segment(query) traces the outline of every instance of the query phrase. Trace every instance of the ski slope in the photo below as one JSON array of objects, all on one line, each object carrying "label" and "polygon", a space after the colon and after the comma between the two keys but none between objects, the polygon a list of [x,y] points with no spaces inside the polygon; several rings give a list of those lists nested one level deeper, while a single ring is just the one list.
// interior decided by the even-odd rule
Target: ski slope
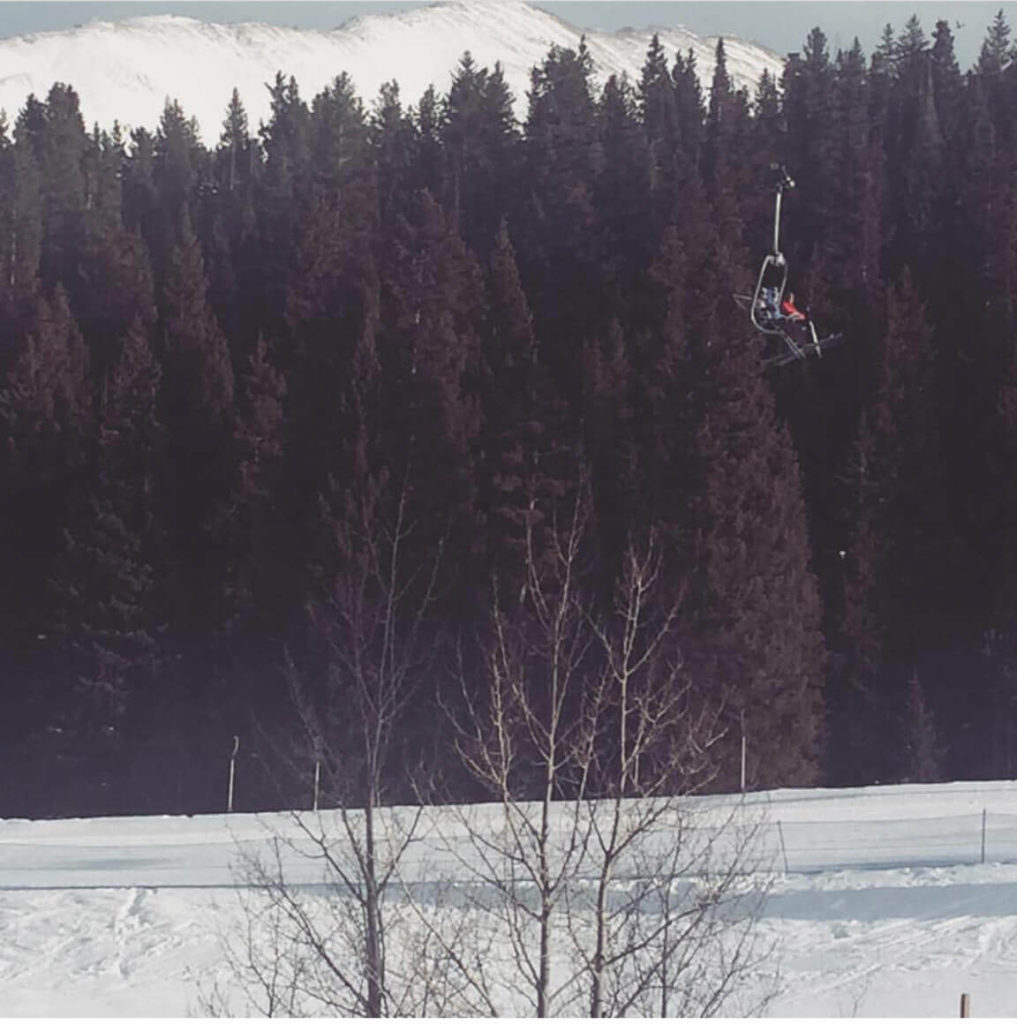
[{"label": "ski slope", "polygon": [[[769,973],[779,977],[779,993],[768,1012],[775,1016],[956,1016],[961,992],[970,992],[974,1016],[1017,1016],[1017,782],[986,782],[838,790],[778,791],[749,796],[745,811],[763,821],[760,864],[774,868],[758,877],[759,884],[773,883],[758,933],[775,950]],[[222,816],[0,822],[0,1014],[10,1016],[181,1016],[200,1011],[200,999],[220,965],[219,935],[240,921],[232,868],[239,850],[263,845],[271,831],[292,829],[288,815]],[[705,798],[697,804],[704,815],[723,813],[730,798]],[[422,879],[434,861],[416,852],[407,869]]]}]

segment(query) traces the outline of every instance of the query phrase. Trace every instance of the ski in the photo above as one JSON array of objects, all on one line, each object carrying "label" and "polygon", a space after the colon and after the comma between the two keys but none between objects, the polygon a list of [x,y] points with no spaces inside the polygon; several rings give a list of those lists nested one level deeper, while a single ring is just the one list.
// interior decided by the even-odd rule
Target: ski
[{"label": "ski", "polygon": [[794,362],[803,360],[811,354],[821,355],[826,349],[834,347],[843,342],[844,338],[843,334],[838,333],[827,336],[796,350],[789,350],[762,360],[764,368],[783,366]]}]

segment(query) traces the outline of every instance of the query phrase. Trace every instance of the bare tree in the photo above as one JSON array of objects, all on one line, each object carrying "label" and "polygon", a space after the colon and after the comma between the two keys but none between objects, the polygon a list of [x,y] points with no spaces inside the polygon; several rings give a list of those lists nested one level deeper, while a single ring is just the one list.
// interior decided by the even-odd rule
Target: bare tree
[{"label": "bare tree", "polygon": [[388,532],[370,503],[345,518],[340,539],[348,569],[329,601],[313,609],[311,618],[326,650],[319,678],[290,666],[288,676],[300,725],[304,770],[319,762],[326,784],[320,810],[293,814],[265,851],[247,851],[240,863],[244,927],[228,945],[227,958],[246,996],[245,1010],[272,1015],[711,1015],[728,1008],[732,988],[758,961],[752,937],[760,896],[744,879],[752,868],[753,826],[737,808],[717,811],[691,800],[714,778],[723,704],[703,700],[683,659],[681,587],[663,590],[661,548],[655,537],[629,547],[612,603],[601,608],[583,581],[588,504],[583,489],[560,517],[551,509],[539,550],[534,515],[526,528],[526,584],[517,606],[494,601],[478,679],[464,650],[457,707],[449,710],[462,763],[493,797],[494,804],[431,806],[394,806],[390,789],[415,680],[427,671],[437,564],[413,571],[399,563],[407,530],[400,501]]},{"label": "bare tree", "polygon": [[[465,677],[461,681],[461,714],[453,719],[458,735],[458,749],[466,767],[492,794],[500,806],[500,820],[485,828],[463,817],[471,848],[458,850],[461,866],[481,881],[487,911],[497,919],[512,952],[527,1010],[541,1017],[552,1015],[556,1004],[552,939],[567,884],[576,874],[583,853],[577,829],[560,829],[561,821],[577,815],[583,784],[572,787],[574,806],[563,811],[558,803],[569,796],[566,786],[578,725],[574,712],[580,694],[581,670],[593,640],[583,627],[583,609],[578,597],[579,546],[584,536],[584,504],[577,500],[563,529],[551,528],[553,583],[548,583],[535,544],[533,516],[526,527],[526,604],[506,612],[495,593],[490,639],[483,662],[488,685],[478,695]],[[489,994],[496,983],[482,976],[475,984]]]},{"label": "bare tree", "polygon": [[683,663],[680,628],[683,594],[672,582],[669,600],[663,595],[661,549],[655,537],[628,548],[611,607],[601,611],[582,583],[581,558],[588,535],[584,497],[581,492],[562,523],[551,517],[550,560],[536,549],[535,530],[527,529],[527,584],[520,607],[506,610],[496,599],[485,663],[486,685],[478,695],[464,673],[456,725],[462,761],[499,803],[498,821],[479,822],[474,811],[461,812],[470,847],[458,846],[461,869],[479,881],[490,923],[513,953],[513,963],[474,981],[487,993],[510,988],[524,1010],[540,1016],[693,1013],[701,1017],[722,1010],[735,982],[758,962],[750,938],[760,902],[740,884],[751,864],[754,828],[739,828],[737,811],[703,829],[694,828],[690,797],[705,788],[717,773],[713,747],[722,736],[722,702],[702,699]]},{"label": "bare tree", "polygon": [[[440,884],[430,886],[426,907],[410,907],[412,892],[399,875],[399,866],[421,831],[423,806],[395,807],[392,781],[413,775],[404,741],[418,689],[436,645],[431,619],[442,552],[439,544],[427,561],[411,563],[404,551],[414,528],[408,517],[408,486],[389,488],[386,476],[348,496],[345,514],[335,521],[336,543],[343,567],[327,600],[309,608],[309,620],[321,656],[307,668],[288,662],[286,675],[298,726],[291,768],[322,781],[314,812],[292,812],[283,828],[273,824],[268,849],[242,850],[237,865],[246,938],[226,944],[227,960],[240,981],[249,1009],[262,1014],[389,1016],[465,1009],[455,996],[455,971],[470,968],[464,957],[456,967],[451,941],[441,947],[435,937],[455,934]],[[426,789],[417,774],[415,789],[404,782],[402,797]],[[450,969],[436,969],[441,959],[449,957]]]}]

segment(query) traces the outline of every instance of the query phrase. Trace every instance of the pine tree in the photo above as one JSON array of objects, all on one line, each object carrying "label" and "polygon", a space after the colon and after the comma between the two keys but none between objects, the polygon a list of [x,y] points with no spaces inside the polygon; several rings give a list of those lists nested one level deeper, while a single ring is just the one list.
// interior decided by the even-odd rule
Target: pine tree
[{"label": "pine tree", "polygon": [[139,233],[150,249],[158,243],[158,205],[154,179],[155,139],[145,128],[138,128],[131,131],[131,143],[122,172],[122,214],[124,226]]},{"label": "pine tree", "polygon": [[958,535],[967,549],[966,572],[955,580],[954,590],[965,592],[968,623],[993,619],[989,606],[993,587],[984,584],[995,578],[999,568],[997,552],[1002,525],[995,496],[1005,484],[999,473],[1005,463],[1006,431],[1000,416],[1000,389],[1006,378],[1011,355],[1008,340],[1014,321],[1011,263],[1014,198],[1008,184],[1008,160],[993,124],[981,76],[972,76],[965,91],[965,112],[962,123],[959,201],[951,227],[952,256],[936,282],[940,349],[942,353],[941,402],[953,511]]},{"label": "pine tree", "polygon": [[480,385],[480,424],[473,455],[478,520],[484,525],[485,539],[482,572],[497,580],[502,598],[510,604],[516,601],[525,581],[526,529],[535,533],[539,550],[545,548],[543,512],[570,488],[562,462],[567,463],[568,438],[563,435],[559,406],[538,356],[538,345],[508,231],[503,222],[490,258],[486,310],[482,333],[482,373]]},{"label": "pine tree", "polygon": [[153,559],[158,541],[154,534],[157,527],[157,489],[165,453],[165,428],[159,417],[159,398],[163,372],[150,347],[152,326],[138,316],[130,325],[117,361],[109,375],[100,405],[98,459],[98,482],[101,496],[110,502],[114,511],[131,535],[142,540],[149,560]]},{"label": "pine tree", "polygon": [[916,670],[908,680],[906,702],[903,714],[905,738],[903,780],[914,783],[933,783],[943,781],[943,774],[940,764],[941,754],[938,743],[935,719],[926,699],[923,687]]},{"label": "pine tree", "polygon": [[642,67],[638,92],[639,114],[647,141],[651,183],[654,189],[666,188],[675,182],[677,175],[676,161],[681,142],[676,98],[665,52],[660,42],[658,34],[654,32]]},{"label": "pine tree", "polygon": [[959,127],[961,96],[963,89],[963,82],[955,53],[953,36],[947,21],[941,20],[936,22],[931,50],[933,87],[938,118],[945,138],[950,140],[955,138]]},{"label": "pine tree", "polygon": [[599,270],[603,282],[605,314],[642,327],[646,299],[639,288],[641,273],[651,260],[659,227],[654,223],[650,189],[651,170],[646,138],[638,120],[636,98],[628,82],[611,76],[605,86],[598,108],[599,138],[602,164],[595,187],[594,203],[598,213],[598,251],[604,255]]},{"label": "pine tree", "polygon": [[415,196],[410,218],[394,226],[380,264],[381,304],[377,341],[381,392],[379,417],[371,440],[394,481],[404,480],[411,486],[410,518],[421,525],[410,546],[421,554],[447,543],[449,555],[446,571],[453,574],[470,566],[479,538],[470,510],[474,507],[469,452],[478,429],[478,395],[480,364],[480,332],[483,316],[483,284],[478,266],[429,193],[422,191]]},{"label": "pine tree", "polygon": [[1010,41],[1011,30],[1002,7],[997,13],[985,36],[976,67],[978,74],[985,76],[998,76],[1007,68],[1012,56]]},{"label": "pine tree", "polygon": [[632,373],[621,323],[613,319],[603,339],[587,341],[582,354],[582,395],[583,451],[588,465],[603,585],[609,588],[618,578],[621,571],[621,554],[626,548],[638,504],[636,489],[636,461],[632,433]]},{"label": "pine tree", "polygon": [[271,119],[259,129],[265,162],[257,194],[261,263],[256,295],[250,296],[259,306],[258,324],[275,335],[282,335],[286,298],[286,281],[295,256],[299,222],[306,213],[309,200],[310,150],[310,113],[293,78],[286,80],[280,72],[270,88],[271,102]]},{"label": "pine tree", "polygon": [[[692,519],[695,541],[691,555],[695,584],[690,604],[697,641],[720,656],[711,697],[726,697],[730,708],[743,711],[749,736],[748,777],[753,786],[808,784],[817,777],[822,744],[824,643],[820,630],[822,614],[816,580],[811,571],[806,515],[797,463],[788,431],[777,422],[771,397],[763,381],[737,367],[737,353],[723,355],[712,376],[691,454],[702,469],[694,492]],[[735,783],[735,747],[729,746],[722,775],[728,784]]]},{"label": "pine tree", "polygon": [[71,292],[76,317],[89,350],[94,374],[99,382],[118,359],[125,338],[135,320],[140,320],[148,330],[154,324],[156,317],[153,279],[146,246],[138,233],[120,228],[111,228],[106,231],[89,231],[82,245],[84,260]]},{"label": "pine tree", "polygon": [[876,394],[862,417],[855,459],[856,484],[855,539],[850,549],[843,631],[846,648],[846,675],[838,684],[843,693],[853,690],[866,694],[866,708],[843,701],[840,707],[844,720],[832,723],[833,734],[842,737],[865,721],[863,732],[872,738],[876,749],[867,752],[867,764],[857,763],[859,751],[841,740],[842,771],[855,773],[850,778],[886,778],[897,770],[892,752],[900,748],[904,738],[891,729],[903,702],[901,666],[910,664],[921,652],[948,645],[960,619],[951,580],[956,569],[957,551],[953,548],[941,449],[936,420],[934,367],[924,310],[907,273],[891,298],[880,358]]},{"label": "pine tree", "polygon": [[720,236],[733,250],[740,240],[742,218],[741,201],[749,186],[741,164],[741,154],[747,150],[747,101],[744,93],[735,91],[727,70],[723,39],[719,39],[716,47],[714,73],[710,91],[703,152],[703,178]]},{"label": "pine tree", "polygon": [[703,144],[706,107],[700,83],[697,62],[691,46],[686,55],[676,54],[675,61],[671,74],[674,84],[681,159],[678,181],[682,183],[690,176],[691,172],[699,170]]},{"label": "pine tree", "polygon": [[80,112],[78,96],[71,87],[55,84],[50,91],[43,111],[43,121],[39,136],[40,164],[40,184],[44,231],[41,258],[41,275],[44,286],[51,289],[58,281],[67,287],[73,282],[76,274],[84,224],[85,194],[84,165],[88,142]]},{"label": "pine tree", "polygon": [[208,266],[210,304],[225,333],[237,364],[252,349],[258,334],[261,304],[259,290],[261,255],[258,250],[258,226],[255,205],[255,194],[261,171],[261,154],[258,141],[250,136],[247,112],[235,88],[225,116],[211,171],[211,183],[203,199],[202,242]]},{"label": "pine tree", "polygon": [[[287,419],[286,508],[291,521],[303,526],[285,540],[295,545],[291,559],[295,567],[307,566],[319,580],[330,580],[336,571],[333,537],[317,532],[321,495],[334,495],[340,504],[353,472],[352,439],[357,428],[353,405],[364,367],[357,360],[374,361],[380,282],[371,240],[377,213],[368,193],[348,192],[343,201],[319,199],[302,227],[295,264],[288,276],[286,316],[287,345],[277,344],[279,366],[287,375],[289,415]],[[308,581],[299,572],[293,582],[293,598]]]},{"label": "pine tree", "polygon": [[231,532],[231,571],[236,602],[242,609],[271,618],[280,613],[279,590],[275,585],[280,575],[278,534],[285,528],[279,514],[283,459],[285,379],[270,361],[268,346],[263,338],[259,338],[238,380],[234,442],[236,453],[237,476],[231,503],[234,510]]},{"label": "pine tree", "polygon": [[159,210],[159,234],[150,240],[156,270],[161,272],[170,247],[180,243],[179,226],[192,212],[191,202],[201,158],[197,124],[193,118],[187,118],[177,101],[167,101],[155,136],[152,167],[152,178]]},{"label": "pine tree", "polygon": [[377,179],[379,217],[383,223],[391,223],[404,212],[405,206],[413,192],[420,171],[417,165],[420,153],[421,141],[411,113],[403,110],[398,85],[395,81],[382,85],[371,119],[371,139]]},{"label": "pine tree", "polygon": [[168,544],[167,582],[163,596],[166,618],[176,626],[208,628],[222,623],[228,614],[222,532],[231,469],[228,440],[233,431],[233,371],[225,339],[208,306],[201,247],[185,222],[181,229],[181,242],[170,250],[160,304],[161,353],[164,372],[160,412],[167,431],[167,457],[160,502]]},{"label": "pine tree", "polygon": [[577,51],[552,47],[546,59],[532,71],[526,132],[525,210],[516,239],[521,269],[543,344],[542,359],[551,371],[556,386],[574,405],[578,400],[576,367],[583,343],[607,325],[599,305],[598,270],[601,255],[595,250],[595,214],[593,199],[600,158],[591,85],[592,63],[584,43]]},{"label": "pine tree", "polygon": [[473,251],[483,258],[489,252],[500,222],[512,204],[511,192],[515,183],[519,166],[519,142],[512,109],[512,97],[499,64],[492,72],[477,65],[467,51],[460,60],[442,108],[440,137],[447,156],[449,195],[444,199],[453,224]]},{"label": "pine tree", "polygon": [[937,256],[934,217],[940,211],[944,156],[944,144],[936,109],[931,59],[925,38],[916,17],[911,17],[897,43],[894,82],[889,99],[889,108],[884,143],[887,156],[888,208],[892,214],[889,227],[892,244],[888,247],[887,266],[892,276],[907,262],[922,282],[928,276],[930,262]]},{"label": "pine tree", "polygon": [[10,206],[8,235],[5,239],[3,258],[3,285],[10,303],[20,303],[33,297],[38,288],[43,236],[43,221],[39,163],[27,115],[30,105],[18,117],[11,154]]},{"label": "pine tree", "polygon": [[9,586],[2,606],[2,636],[7,644],[21,645],[51,633],[50,598],[53,590],[69,582],[59,555],[63,531],[69,525],[74,503],[81,492],[91,421],[91,395],[89,386],[87,352],[71,316],[65,293],[59,287],[50,298],[38,297],[28,331],[19,341],[19,351],[0,391],[0,428],[3,440],[3,458],[0,467],[4,495],[0,552]]},{"label": "pine tree", "polygon": [[765,69],[760,78],[750,113],[750,120],[743,146],[745,183],[740,198],[744,221],[743,228],[744,237],[753,254],[767,251],[771,243],[773,228],[773,200],[772,189],[768,187],[774,180],[773,166],[786,163],[787,129],[784,120],[778,83]]},{"label": "pine tree", "polygon": [[448,194],[446,154],[441,141],[441,103],[435,89],[432,85],[427,88],[417,104],[410,112],[417,139],[411,193],[423,188],[436,198]]},{"label": "pine tree", "polygon": [[816,274],[827,239],[836,233],[836,225],[842,212],[832,204],[837,169],[834,160],[834,142],[837,125],[833,115],[833,94],[834,70],[830,62],[825,34],[818,27],[811,30],[805,42],[801,57],[792,57],[786,65],[783,79],[784,105],[788,128],[788,167],[797,184],[794,200],[787,204],[785,232],[787,254],[793,266],[798,261],[810,265]]},{"label": "pine tree", "polygon": [[883,149],[873,141],[869,119],[870,89],[863,54],[856,38],[851,50],[837,54],[832,96],[834,132],[832,142],[832,163],[835,170],[831,184],[833,208],[839,213],[837,221],[828,225],[824,243],[829,256],[829,271],[844,303],[871,305],[880,278],[883,192],[882,187]]},{"label": "pine tree", "polygon": [[[757,341],[747,336],[728,297],[735,288],[717,242],[690,250],[683,323],[673,325],[689,362],[679,379],[687,389],[689,452],[679,464],[686,476],[679,486],[687,510],[681,515],[684,559],[678,574],[690,580],[686,603],[690,656],[704,659],[700,678],[708,681],[706,699],[723,699],[735,719],[743,711],[749,736],[749,780],[752,785],[800,784],[817,777],[822,743],[824,649],[818,588],[810,567],[811,551],[799,469],[787,428],[777,421],[773,396],[759,373]],[[720,768],[726,784],[737,784],[737,752],[731,744]]]},{"label": "pine tree", "polygon": [[329,197],[340,193],[366,171],[368,132],[366,117],[362,103],[355,93],[352,80],[343,72],[313,98],[308,126],[310,155],[315,195]]},{"label": "pine tree", "polygon": [[216,158],[216,181],[220,190],[231,196],[239,191],[243,195],[249,191],[256,173],[258,152],[256,141],[250,135],[248,116],[238,90],[234,87],[222,126]]},{"label": "pine tree", "polygon": [[126,158],[125,144],[119,122],[114,122],[112,133],[102,130],[96,125],[89,137],[82,164],[82,172],[84,183],[84,220],[87,229],[93,232],[101,232],[122,226],[122,200],[121,177]]}]

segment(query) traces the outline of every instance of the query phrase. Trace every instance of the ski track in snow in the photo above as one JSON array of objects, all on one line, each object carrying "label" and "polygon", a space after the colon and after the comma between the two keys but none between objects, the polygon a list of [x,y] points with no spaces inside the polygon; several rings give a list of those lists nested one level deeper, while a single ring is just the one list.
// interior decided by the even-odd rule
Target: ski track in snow
[{"label": "ski track in snow", "polygon": [[[237,848],[265,840],[266,826],[288,829],[287,816],[223,815],[192,818],[136,818],[59,821],[0,821],[0,1016],[181,1016],[201,1012],[201,1000],[222,968],[219,936],[240,920],[238,902],[228,880]],[[1017,853],[1007,863],[852,868],[768,876],[773,889],[757,931],[763,944],[776,946],[769,974],[780,973],[780,992],[767,1011],[774,1016],[956,1016],[961,991],[971,993],[974,1016],[1017,1016]],[[811,827],[802,831],[824,847],[835,846],[847,822],[902,828],[911,817],[964,826],[986,806],[991,817],[1017,812],[1017,783],[979,783],[844,790],[786,791],[751,795],[749,809],[765,808],[769,818]],[[704,798],[698,805],[708,814],[724,807],[724,798]],[[921,858],[924,831],[917,830],[913,856]],[[492,811],[476,807],[478,822]],[[423,877],[428,859],[416,864]]]}]

